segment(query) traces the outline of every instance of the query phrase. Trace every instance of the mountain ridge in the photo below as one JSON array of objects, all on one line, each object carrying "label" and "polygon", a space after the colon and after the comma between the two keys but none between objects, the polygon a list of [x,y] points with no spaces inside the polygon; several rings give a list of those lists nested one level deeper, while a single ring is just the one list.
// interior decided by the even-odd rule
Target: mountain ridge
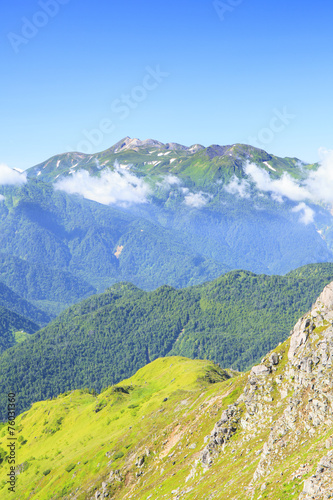
[{"label": "mountain ridge", "polygon": [[[261,149],[250,145],[237,143],[223,146],[214,144],[207,147],[197,144],[188,147],[177,143],[165,143],[152,139],[141,140],[131,138],[127,136],[112,146],[103,151],[91,154],[76,152],[71,152],[56,155],[26,171],[29,178],[38,177],[47,181],[53,180],[61,176],[83,168],[95,174],[106,168],[113,168],[115,160],[119,157],[121,163],[123,158],[128,163],[123,153],[129,155],[129,159],[134,161],[133,163],[141,167],[149,165],[170,166],[165,170],[175,172],[175,165],[187,160],[196,162],[203,158],[216,162],[219,157],[225,162],[220,165],[233,173],[237,172],[243,175],[240,162],[248,160],[261,163],[262,168],[271,173],[281,171],[281,167],[288,171],[294,172],[302,162],[304,168],[307,164],[296,158],[280,158]],[[273,162],[273,168],[267,164],[268,160]],[[137,158],[130,153],[139,154]],[[217,165],[216,170],[222,168]]]},{"label": "mountain ridge", "polygon": [[252,366],[269,350],[285,339],[300,314],[307,310],[324,286],[333,279],[333,264],[317,264],[285,277],[256,275],[248,271],[233,271],[211,282],[184,289],[175,289],[169,286],[162,286],[151,292],[146,292],[129,283],[118,283],[108,289],[105,293],[93,296],[69,308],[48,325],[31,336],[24,342],[5,351],[0,358],[0,407],[5,407],[4,396],[9,385],[18,395],[17,412],[23,411],[34,401],[56,396],[64,391],[87,387],[98,391],[131,375],[139,368],[161,356],[179,355],[194,358],[206,358],[218,363],[222,366],[240,370]]},{"label": "mountain ridge", "polygon": [[[40,500],[66,499],[69,495],[78,500],[92,500],[103,498],[146,500],[154,495],[155,499],[170,498],[192,500],[199,498],[233,500],[330,500],[333,484],[333,391],[333,282],[329,282],[308,312],[297,321],[287,340],[265,355],[261,362],[246,373],[226,372],[206,361],[194,361],[179,357],[169,357],[156,360],[140,370],[132,377],[104,390],[100,395],[88,390],[67,392],[56,399],[37,403],[18,419],[20,452],[23,462],[19,464],[21,480],[19,484],[22,499],[33,498],[37,495]],[[0,457],[4,457],[6,433],[6,428],[0,433]],[[1,481],[4,498],[9,498]]]}]

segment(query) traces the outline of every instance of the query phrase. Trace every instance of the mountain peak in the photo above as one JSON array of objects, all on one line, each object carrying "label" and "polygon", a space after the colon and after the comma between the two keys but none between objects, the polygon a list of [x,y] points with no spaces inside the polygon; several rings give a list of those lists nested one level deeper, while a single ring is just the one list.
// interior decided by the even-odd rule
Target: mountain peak
[{"label": "mountain peak", "polygon": [[141,140],[137,138],[132,138],[128,136],[118,142],[108,150],[114,153],[118,153],[123,151],[130,150],[138,151],[142,149],[153,148],[166,150],[181,151],[185,151],[189,153],[195,153],[200,150],[205,149],[201,144],[195,144],[189,147],[183,145],[178,143],[173,142],[163,143],[154,139],[150,139]]},{"label": "mountain peak", "polygon": [[126,150],[131,149],[138,151],[140,148],[155,147],[159,148],[164,146],[164,144],[156,140],[150,139],[142,140],[135,138],[131,138],[127,136],[112,147],[113,148],[115,153]]}]

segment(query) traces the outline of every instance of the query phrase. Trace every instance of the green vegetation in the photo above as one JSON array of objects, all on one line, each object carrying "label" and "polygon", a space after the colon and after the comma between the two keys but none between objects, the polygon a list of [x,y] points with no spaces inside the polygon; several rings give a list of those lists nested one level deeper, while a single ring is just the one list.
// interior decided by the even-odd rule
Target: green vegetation
[{"label": "green vegetation", "polygon": [[[289,403],[289,398],[281,397],[278,390],[272,392],[273,400],[267,404],[268,414],[273,410],[272,417],[243,415],[245,419],[252,418],[256,428],[247,429],[236,423],[236,433],[219,449],[209,470],[202,468],[200,457],[214,426],[220,419],[223,411],[235,402],[243,392],[248,379],[248,374],[233,374],[207,361],[195,361],[180,357],[167,357],[148,364],[129,379],[106,389],[100,395],[92,394],[85,390],[70,391],[51,400],[35,403],[31,409],[17,418],[17,439],[18,475],[16,497],[25,500],[65,500],[74,496],[78,500],[85,500],[96,497],[104,490],[113,499],[148,500],[154,494],[161,498],[173,498],[180,492],[188,500],[206,499],[208,493],[224,500],[247,500],[250,487],[254,499],[285,500],[298,499],[303,487],[303,482],[315,472],[318,462],[327,452],[326,440],[332,437],[333,426],[327,422],[310,434],[302,425],[309,420],[296,419],[296,429],[291,429],[273,444],[280,452],[271,451],[269,466],[263,476],[252,480],[274,425]],[[4,449],[7,443],[7,430],[5,425],[0,431],[0,497],[9,500],[13,497],[6,487],[7,464]],[[278,377],[284,378],[288,346],[286,341],[275,350],[282,358],[274,373],[267,379],[259,381],[260,393]],[[61,426],[56,434],[44,432],[45,426],[55,427],[61,417]],[[305,387],[303,393],[297,392],[303,403],[307,403],[308,393]],[[108,403],[97,413],[93,410],[102,401]],[[245,406],[241,401],[239,408],[244,412]]]},{"label": "green vegetation", "polygon": [[[186,289],[176,290],[168,286],[163,286],[152,292],[145,292],[130,284],[123,283],[112,286],[104,294],[96,295],[68,309],[46,327],[31,336],[24,342],[3,353],[0,359],[0,391],[2,399],[9,391],[16,392],[19,411],[26,410],[32,402],[52,397],[69,390],[89,387],[97,392],[135,373],[139,368],[160,357],[171,355],[181,355],[196,359],[209,359],[225,367],[241,370],[246,369],[257,363],[265,353],[287,338],[291,329],[299,317],[306,312],[327,283],[333,280],[333,264],[316,264],[299,269],[284,276],[257,275],[243,271],[232,271],[214,281]],[[5,408],[5,400],[1,399],[1,408]],[[97,406],[94,413],[104,410]]]},{"label": "green vegetation", "polygon": [[17,315],[23,316],[29,320],[40,325],[44,325],[48,323],[51,318],[47,314],[30,303],[17,293],[0,281],[0,306],[7,309],[11,311]]},{"label": "green vegetation", "polygon": [[[137,456],[142,456],[149,449],[149,454],[145,459],[145,467],[160,455],[163,463],[168,464],[168,448],[173,445],[165,445],[175,429],[180,431],[176,438],[177,443],[182,441],[187,459],[184,465],[188,468],[196,450],[188,448],[194,438],[190,435],[195,432],[196,420],[199,414],[203,417],[198,438],[203,442],[204,433],[210,433],[213,415],[217,413],[216,404],[211,408],[214,398],[218,397],[218,409],[223,406],[223,393],[243,383],[241,378],[230,378],[230,373],[207,361],[194,361],[179,357],[171,357],[157,360],[140,370],[130,379],[122,382],[121,386],[111,387],[98,396],[82,391],[70,392],[55,399],[34,404],[33,408],[16,419],[20,435],[24,435],[28,443],[24,446],[18,445],[17,451],[20,473],[17,483],[17,498],[24,500],[38,496],[39,500],[61,499],[76,491],[76,498],[82,500],[93,496],[97,481],[102,482],[111,471],[116,472],[129,463],[132,469]],[[3,500],[12,498],[5,485],[1,480],[5,478],[7,463],[3,462],[0,466],[0,495]],[[61,429],[55,434],[44,433],[45,419],[52,428],[61,415],[63,419]],[[0,431],[0,449],[6,445],[6,427]],[[95,413],[94,408],[101,400],[106,400],[107,404],[102,411]],[[118,391],[116,387],[132,387],[129,392]],[[117,480],[112,490],[121,484]],[[29,467],[21,467],[25,463],[29,463]],[[216,378],[215,384],[208,381]]]},{"label": "green vegetation", "polygon": [[0,307],[0,353],[13,346],[17,343],[24,341],[29,335],[35,332],[39,329],[39,326],[31,321],[1,306]]},{"label": "green vegetation", "polygon": [[[53,317],[74,302],[79,300],[92,294],[96,291],[94,287],[80,278],[72,275],[71,273],[45,265],[40,262],[29,262],[28,260],[0,252],[0,280],[10,288],[11,290],[39,308],[43,309]],[[42,320],[43,324],[48,322],[49,318]],[[44,317],[48,315],[44,313]]]}]

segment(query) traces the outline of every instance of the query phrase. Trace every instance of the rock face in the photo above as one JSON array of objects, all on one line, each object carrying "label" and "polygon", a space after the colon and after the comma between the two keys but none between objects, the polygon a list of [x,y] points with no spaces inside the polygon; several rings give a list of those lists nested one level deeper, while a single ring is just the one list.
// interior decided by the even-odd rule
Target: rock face
[{"label": "rock face", "polygon": [[220,446],[227,442],[234,433],[236,432],[238,423],[241,415],[241,412],[238,407],[237,404],[233,404],[223,411],[221,418],[215,425],[213,430],[210,435],[208,440],[209,442],[201,453],[201,459],[202,463],[205,467],[209,467],[213,463],[213,458],[216,454],[216,452]]},{"label": "rock face", "polygon": [[[250,483],[247,488],[250,498],[254,498],[267,488],[264,481],[278,473],[284,475],[283,463],[288,461],[297,448],[303,447],[304,457],[309,459],[309,464],[301,464],[297,470],[287,470],[292,480],[302,480],[301,491],[290,491],[290,498],[299,498],[299,500],[314,500],[333,498],[333,449],[327,450],[333,446],[333,436],[326,435],[333,432],[333,282],[324,289],[310,311],[298,321],[291,333],[288,345],[283,352],[278,348],[263,359],[261,364],[252,368],[246,386],[235,404],[230,406],[225,410],[208,438],[208,443],[202,451],[200,459],[204,468],[211,467],[217,457],[222,455],[226,444],[232,438],[243,444],[268,429],[268,434],[258,455],[259,459]],[[306,443],[312,443],[307,450]],[[326,440],[321,439],[326,436]]]}]

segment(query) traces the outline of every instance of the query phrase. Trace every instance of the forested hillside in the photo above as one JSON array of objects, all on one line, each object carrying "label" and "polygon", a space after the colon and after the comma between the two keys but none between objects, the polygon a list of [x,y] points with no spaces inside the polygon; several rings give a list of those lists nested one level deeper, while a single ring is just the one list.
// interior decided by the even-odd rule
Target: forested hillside
[{"label": "forested hillside", "polygon": [[0,353],[13,346],[18,342],[22,341],[26,338],[27,334],[31,334],[37,331],[41,327],[26,318],[25,318],[1,306],[0,307]]},{"label": "forested hillside", "polygon": [[169,286],[163,286],[152,292],[145,292],[130,284],[123,283],[112,286],[103,294],[93,296],[68,309],[46,327],[28,338],[25,342],[6,351],[0,358],[0,391],[3,396],[9,392],[16,392],[20,411],[27,408],[32,402],[54,396],[67,390],[87,387],[98,391],[132,374],[139,368],[159,357],[176,354],[218,362],[223,367],[229,367],[239,370],[247,369],[260,360],[267,351],[286,339],[294,323],[309,307],[327,283],[333,280],[333,264],[318,264],[304,267],[284,276],[257,275],[246,271],[232,271],[214,281],[198,286],[177,290]]},{"label": "forested hillside", "polygon": [[48,323],[51,319],[51,317],[41,310],[36,307],[10,288],[0,281],[0,306],[1,306],[15,313],[25,317],[34,322],[42,326]]}]

